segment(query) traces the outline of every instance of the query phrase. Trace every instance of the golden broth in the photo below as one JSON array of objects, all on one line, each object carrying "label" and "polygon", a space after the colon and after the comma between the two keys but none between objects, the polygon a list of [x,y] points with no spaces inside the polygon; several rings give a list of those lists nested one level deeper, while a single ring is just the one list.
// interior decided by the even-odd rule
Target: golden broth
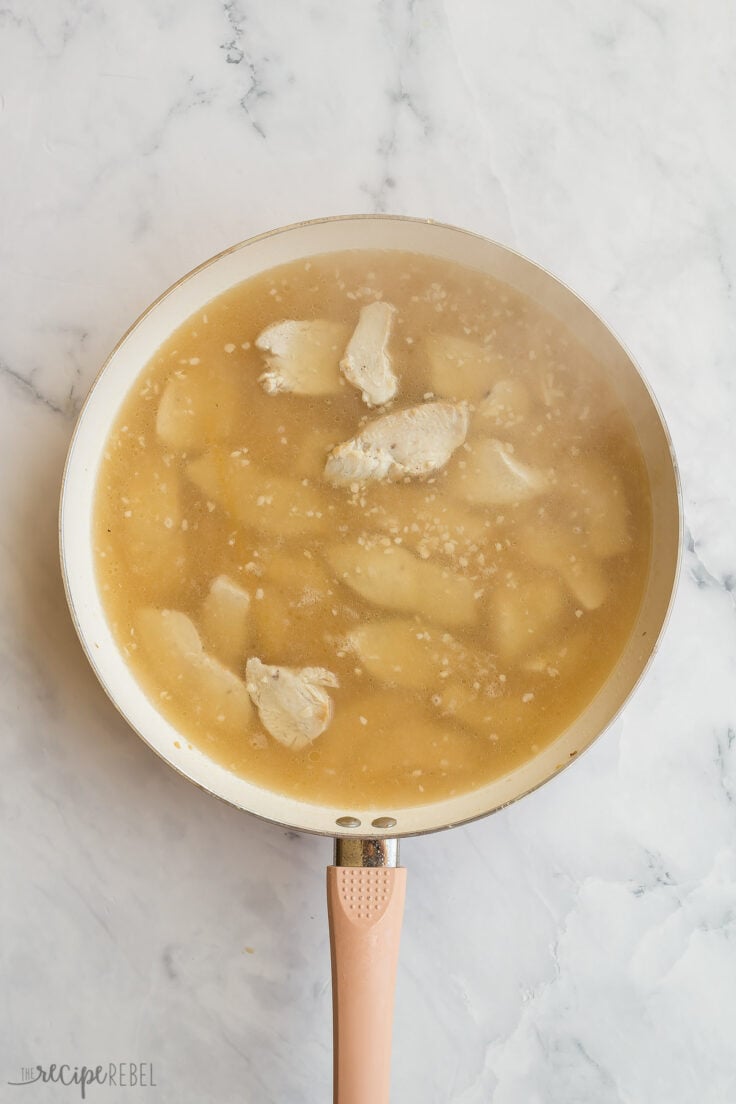
[{"label": "golden broth", "polygon": [[[312,802],[384,808],[422,803],[474,789],[519,765],[556,737],[588,703],[613,669],[634,624],[647,574],[651,527],[648,479],[633,427],[595,360],[564,327],[525,296],[479,273],[435,259],[395,252],[359,251],[294,262],[235,286],[188,320],[162,346],[135,382],[110,435],[98,478],[94,530],[98,583],[109,622],[126,659],[155,705],[188,741],[251,782]],[[344,379],[329,396],[266,392],[260,380],[267,366],[255,340],[265,327],[285,319],[327,319],[349,338],[365,305],[380,298],[396,307],[388,350],[400,387],[390,412],[437,400],[459,404],[470,414],[467,438],[441,469],[417,478],[333,486],[323,476],[326,454],[387,411],[371,409]],[[246,696],[245,663],[252,656],[274,666],[327,668],[340,685],[327,691],[332,713],[326,730],[296,750],[272,738]],[[179,611],[191,619],[204,651],[193,657],[151,630],[151,611]],[[495,449],[528,491],[499,503],[487,480]],[[399,572],[403,581],[375,588],[373,564]]]}]

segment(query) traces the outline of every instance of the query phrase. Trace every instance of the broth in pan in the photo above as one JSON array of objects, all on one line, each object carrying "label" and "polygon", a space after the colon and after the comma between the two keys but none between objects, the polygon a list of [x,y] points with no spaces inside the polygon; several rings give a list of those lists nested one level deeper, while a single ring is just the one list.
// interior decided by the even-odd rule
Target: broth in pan
[{"label": "broth in pan", "polygon": [[145,692],[188,742],[253,783],[312,802],[381,808],[425,803],[477,788],[519,765],[556,737],[590,701],[612,670],[633,628],[648,571],[651,526],[648,479],[633,427],[599,365],[562,325],[528,298],[482,274],[436,259],[395,252],[358,251],[296,262],[249,280],[212,301],[171,336],[137,379],[110,435],[98,478],[94,528],[98,586],[117,642]]}]

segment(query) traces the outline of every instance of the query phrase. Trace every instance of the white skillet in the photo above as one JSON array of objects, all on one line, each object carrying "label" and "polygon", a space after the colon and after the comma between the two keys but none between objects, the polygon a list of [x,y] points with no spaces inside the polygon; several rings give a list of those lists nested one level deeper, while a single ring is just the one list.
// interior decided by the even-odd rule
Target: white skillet
[{"label": "white skillet", "polygon": [[[405,875],[397,863],[399,837],[445,829],[490,814],[545,783],[585,750],[617,715],[647,667],[667,619],[677,577],[682,540],[680,488],[670,439],[656,401],[628,353],[591,309],[551,275],[518,254],[472,233],[434,222],[387,216],[351,216],[313,221],[276,230],[225,250],[182,278],[149,307],[121,339],[100,372],[86,400],[71,442],[62,488],[60,526],[62,572],[72,617],[85,653],[105,691],[132,728],[166,762],[196,784],[238,808],[292,829],[336,837],[336,866],[328,868],[328,902],[332,940],[335,1017],[335,1100],[342,1104],[387,1104],[389,1091],[391,1018]],[[615,669],[582,714],[554,742],[516,770],[472,792],[420,806],[371,808],[311,804],[252,784],[223,768],[187,742],[144,695],[119,651],[107,623],[95,581],[92,522],[96,478],[106,438],[131,385],[156,350],[181,323],[231,286],[272,267],[322,253],[364,249],[399,250],[443,258],[484,272],[519,289],[564,322],[604,365],[634,424],[646,462],[652,493],[653,537],[650,572],[636,625]]]}]

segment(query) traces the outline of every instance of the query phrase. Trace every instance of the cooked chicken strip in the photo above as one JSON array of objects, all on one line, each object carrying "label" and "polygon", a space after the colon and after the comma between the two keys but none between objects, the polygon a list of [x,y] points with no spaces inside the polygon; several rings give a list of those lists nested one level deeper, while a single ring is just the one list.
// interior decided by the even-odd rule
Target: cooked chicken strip
[{"label": "cooked chicken strip", "polygon": [[353,386],[362,391],[362,399],[370,406],[383,405],[391,400],[397,392],[398,383],[387,349],[392,323],[396,310],[390,303],[379,301],[364,306],[361,310],[359,321],[340,362],[340,367],[345,377]]},{"label": "cooked chicken strip", "polygon": [[245,736],[252,716],[252,706],[244,683],[229,669],[205,652],[198,632],[192,620],[184,613],[168,609],[147,608],[139,610],[136,618],[137,634],[153,668],[170,691],[187,700],[193,711],[211,726]]},{"label": "cooked chicken strip", "polygon": [[274,739],[293,750],[300,751],[323,733],[329,724],[332,714],[332,702],[324,687],[335,687],[339,685],[337,677],[327,669],[317,667],[293,668],[263,664],[259,658],[250,658],[246,666],[246,685],[264,726]]},{"label": "cooked chicken strip", "polygon": [[371,548],[356,543],[335,546],[326,553],[328,561],[339,579],[366,600],[379,606],[404,612],[417,613],[431,620],[451,627],[471,624],[475,621],[476,613],[473,582],[438,564],[419,558],[402,547],[377,545]]},{"label": "cooked chicken strip", "polygon": [[251,601],[249,593],[226,575],[219,575],[212,582],[207,596],[203,601],[200,613],[200,621],[203,635],[208,645],[221,661],[233,668],[240,666],[244,661],[251,637]]},{"label": "cooked chicken strip", "polygon": [[468,425],[468,415],[464,404],[428,403],[383,416],[368,424],[357,436],[333,449],[325,466],[325,478],[337,486],[359,482],[385,479],[396,480],[409,476],[422,476],[439,469],[447,462],[454,451],[465,441]]},{"label": "cooked chicken strip", "polygon": [[342,382],[339,369],[339,362],[349,334],[349,328],[343,324],[318,319],[309,321],[287,320],[275,323],[265,329],[255,340],[256,347],[264,352],[269,369],[258,378],[267,393],[290,392],[305,395],[325,395],[339,392]]},{"label": "cooked chicken strip", "polygon": [[548,482],[545,473],[522,463],[506,445],[496,439],[481,439],[468,446],[470,450],[465,467],[453,473],[453,480],[458,492],[468,501],[477,505],[509,505],[536,497],[546,489]]}]

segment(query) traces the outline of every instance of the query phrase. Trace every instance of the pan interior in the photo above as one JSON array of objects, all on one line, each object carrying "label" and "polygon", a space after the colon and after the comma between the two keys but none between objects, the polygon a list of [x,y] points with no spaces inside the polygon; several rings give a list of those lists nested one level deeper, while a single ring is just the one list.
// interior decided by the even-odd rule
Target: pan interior
[{"label": "pan interior", "polygon": [[[404,809],[373,807],[368,810],[338,805],[339,793],[330,793],[331,807],[306,803],[244,781],[182,741],[158,713],[154,721],[120,668],[120,653],[106,628],[95,587],[79,588],[79,572],[71,573],[66,519],[71,509],[69,487],[76,474],[90,509],[90,488],[99,464],[100,439],[95,430],[104,423],[103,439],[124,392],[138,373],[158,335],[170,333],[177,325],[176,300],[180,309],[192,301],[192,284],[200,284],[197,303],[200,307],[218,293],[216,274],[223,281],[235,258],[246,276],[248,255],[271,243],[277,256],[290,238],[295,258],[317,252],[316,233],[324,250],[323,233],[336,235],[343,248],[362,248],[356,242],[370,225],[390,235],[392,248],[406,248],[410,237],[415,253],[418,231],[427,254],[459,260],[505,280],[529,294],[532,284],[538,301],[558,315],[603,360],[634,423],[646,460],[653,496],[653,560],[661,565],[667,517],[661,517],[662,505],[674,498],[674,515],[669,518],[671,541],[673,524],[675,535],[670,575],[674,575],[677,544],[677,497],[669,451],[658,414],[639,376],[626,355],[597,320],[561,286],[516,256],[458,231],[406,221],[358,219],[332,222],[296,228],[238,248],[204,267],[173,289],[142,319],[112,357],[86,407],[71,452],[62,520],[67,585],[80,632],[98,673],[117,705],[148,742],[178,769],[223,798],[257,813],[306,830],[364,833],[369,824],[372,832],[398,834],[441,827],[492,810],[543,781],[578,753],[611,718],[642,669],[663,619],[670,591],[653,595],[653,584],[662,572],[651,573],[636,627],[618,665],[592,703],[561,736],[532,759],[480,789],[426,805],[418,804]],[[86,437],[87,450],[85,467],[74,459]],[[651,610],[653,597],[660,624],[642,620]],[[468,246],[481,251],[485,264],[466,256]],[[93,623],[95,631],[91,650],[88,631]],[[82,541],[76,542],[75,555],[83,554]],[[96,398],[97,424],[91,420]],[[76,534],[83,515],[78,512]],[[89,541],[89,514],[85,527]]]}]

